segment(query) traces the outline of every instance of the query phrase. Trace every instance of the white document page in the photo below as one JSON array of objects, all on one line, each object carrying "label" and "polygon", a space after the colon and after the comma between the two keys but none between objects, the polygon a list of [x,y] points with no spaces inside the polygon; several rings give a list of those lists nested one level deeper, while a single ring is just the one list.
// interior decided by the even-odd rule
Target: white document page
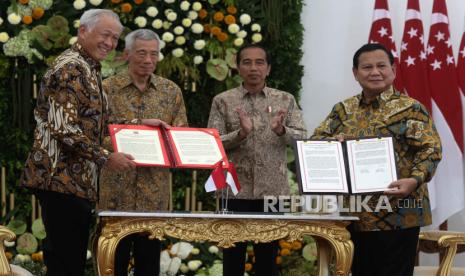
[{"label": "white document page", "polygon": [[397,176],[392,138],[390,137],[385,137],[381,138],[377,138],[356,140],[350,140],[346,141],[347,147],[352,193],[363,193],[385,191],[390,183],[397,180]]},{"label": "white document page", "polygon": [[164,158],[160,142],[160,138],[157,130],[122,129],[115,134],[115,138],[117,146],[119,152],[127,153],[133,156],[136,163],[152,165],[165,165],[170,163]]},{"label": "white document page", "polygon": [[297,141],[297,148],[302,188],[302,193],[349,193],[348,189],[342,147],[340,142],[332,141]]},{"label": "white document page", "polygon": [[186,165],[190,164],[195,165],[212,165],[223,159],[223,158],[214,135],[203,131],[186,131],[170,130],[172,140],[176,148],[182,165]]}]

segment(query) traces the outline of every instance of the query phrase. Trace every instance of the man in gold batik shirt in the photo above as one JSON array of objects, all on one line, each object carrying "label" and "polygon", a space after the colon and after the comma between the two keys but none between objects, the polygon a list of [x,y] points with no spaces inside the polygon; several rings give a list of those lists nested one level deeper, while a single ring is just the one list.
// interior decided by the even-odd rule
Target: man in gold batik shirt
[{"label": "man in gold batik shirt", "polygon": [[431,224],[431,212],[427,187],[427,182],[431,180],[442,156],[440,139],[432,120],[424,106],[417,101],[394,90],[392,85],[395,77],[394,56],[380,44],[366,44],[355,53],[353,60],[353,74],[363,89],[362,93],[336,104],[330,114],[316,129],[312,137],[316,139],[333,138],[341,139],[380,136],[392,136],[398,172],[398,180],[391,183],[390,188],[396,189],[381,195],[373,196],[367,205],[374,210],[380,196],[389,196],[392,212],[382,208],[379,212],[364,212],[352,213],[361,219],[351,225],[351,233],[355,248],[352,275],[356,276],[365,275],[412,275],[414,266],[419,232],[419,227]]},{"label": "man in gold batik shirt", "polygon": [[[293,138],[306,138],[306,131],[301,112],[293,96],[286,92],[265,86],[265,80],[271,70],[270,57],[264,48],[259,45],[254,44],[245,46],[238,51],[236,60],[239,73],[243,80],[243,85],[217,95],[213,100],[209,119],[208,127],[218,129],[229,159],[235,164],[241,188],[236,198],[228,202],[229,209],[233,211],[254,212],[264,212],[264,196],[272,196],[289,195],[289,187],[287,175],[286,145],[290,144]],[[277,242],[254,244],[255,258],[256,262],[255,269],[256,275],[272,276],[277,274],[275,259],[277,254]],[[236,247],[224,250],[224,259],[223,272],[225,276],[244,275],[245,255],[246,243],[237,243]]]},{"label": "man in gold batik shirt", "polygon": [[[149,121],[153,124],[158,120],[160,125],[187,126],[187,117],[181,90],[174,82],[153,74],[158,60],[159,50],[159,37],[152,31],[145,29],[139,29],[127,35],[125,39],[125,54],[128,60],[128,70],[104,80],[103,85],[108,97],[110,112],[109,122],[114,123],[129,121],[145,124]],[[169,169],[153,167],[138,167],[128,172],[116,173],[106,170],[101,171],[99,210],[140,211],[154,211],[167,210],[169,202]],[[149,240],[147,236],[137,234],[126,237],[119,242],[115,257],[115,275],[127,275],[127,269],[130,256],[130,250],[132,245],[135,264],[135,275],[159,275],[160,242],[156,240]]]}]

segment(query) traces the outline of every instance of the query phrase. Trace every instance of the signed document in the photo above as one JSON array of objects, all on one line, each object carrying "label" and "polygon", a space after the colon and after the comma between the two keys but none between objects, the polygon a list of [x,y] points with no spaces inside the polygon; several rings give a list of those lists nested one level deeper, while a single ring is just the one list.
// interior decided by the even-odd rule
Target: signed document
[{"label": "signed document", "polygon": [[294,146],[297,162],[297,176],[301,193],[338,194],[350,194],[377,193],[385,191],[390,183],[397,180],[397,176],[395,158],[392,139],[391,137],[383,137],[379,138],[368,138],[353,140],[347,140],[343,142],[335,141],[313,140],[296,140]]},{"label": "signed document", "polygon": [[132,155],[139,166],[155,166],[179,168],[214,168],[218,161],[223,160],[223,166],[228,166],[227,158],[218,133],[216,129],[172,127],[168,129],[160,127],[156,127],[141,125],[109,125],[109,129],[115,153],[116,152],[123,152]]}]

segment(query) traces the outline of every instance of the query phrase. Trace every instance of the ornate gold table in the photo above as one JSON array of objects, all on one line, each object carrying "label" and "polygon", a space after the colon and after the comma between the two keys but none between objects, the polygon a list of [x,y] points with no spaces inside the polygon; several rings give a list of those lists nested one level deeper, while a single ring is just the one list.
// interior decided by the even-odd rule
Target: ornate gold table
[{"label": "ornate gold table", "polygon": [[237,242],[249,241],[258,242],[268,242],[284,238],[290,242],[302,239],[304,235],[310,235],[324,241],[331,246],[335,255],[336,265],[336,275],[349,275],[353,254],[353,244],[345,227],[357,217],[345,217],[334,215],[313,215],[296,213],[288,214],[240,214],[190,213],[159,212],[155,213],[125,212],[104,211],[99,213],[101,228],[96,256],[99,275],[114,275],[114,256],[117,244],[123,237],[135,233],[148,233],[150,237],[162,240],[164,236],[175,237],[185,241],[198,242],[208,241],[217,243],[219,247],[227,248],[233,246]]}]

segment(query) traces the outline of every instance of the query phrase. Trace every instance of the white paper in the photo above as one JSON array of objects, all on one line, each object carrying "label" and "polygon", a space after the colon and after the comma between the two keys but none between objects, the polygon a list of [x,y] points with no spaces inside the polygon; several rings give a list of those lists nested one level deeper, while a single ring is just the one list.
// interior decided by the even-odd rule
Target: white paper
[{"label": "white paper", "polygon": [[390,183],[397,180],[395,161],[392,139],[391,137],[382,137],[384,138],[379,138],[355,140],[350,140],[346,141],[347,147],[352,193],[365,193],[370,192],[385,191]]},{"label": "white paper", "polygon": [[123,129],[122,129],[115,133],[115,138],[117,146],[118,151],[121,152],[132,155],[136,163],[158,165],[164,165],[167,163],[164,159],[159,137],[157,130],[124,129]]},{"label": "white paper", "polygon": [[297,149],[301,174],[302,192],[307,193],[349,193],[348,189],[342,148],[341,143],[337,142],[321,141],[297,141]]},{"label": "white paper", "polygon": [[194,131],[176,130],[172,129],[170,132],[173,142],[177,150],[182,165],[212,165],[223,159],[223,158],[215,138],[212,134],[202,131]]}]

